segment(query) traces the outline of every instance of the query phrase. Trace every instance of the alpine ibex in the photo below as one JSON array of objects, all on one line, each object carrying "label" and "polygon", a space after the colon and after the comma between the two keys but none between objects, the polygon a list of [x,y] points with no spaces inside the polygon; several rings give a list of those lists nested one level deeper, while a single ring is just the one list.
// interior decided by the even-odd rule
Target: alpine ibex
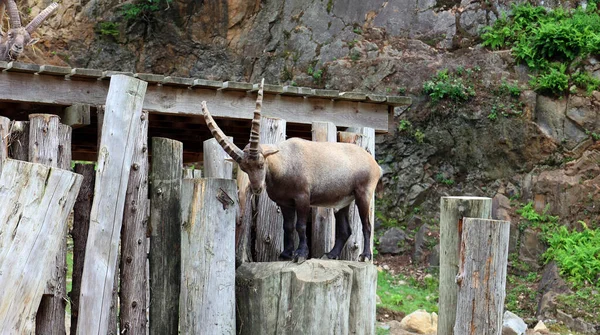
[{"label": "alpine ibex", "polygon": [[[31,34],[53,11],[57,9],[59,5],[55,2],[51,4],[34,18],[26,27],[22,27],[20,18],[17,6],[14,0],[0,0],[0,39],[2,42],[0,45],[0,61],[12,61],[17,60],[24,50],[25,47],[29,45],[33,44],[37,41],[31,38]],[[5,5],[8,10],[10,21],[10,28],[6,33],[2,32],[1,25],[5,9]]]},{"label": "alpine ibex", "polygon": [[[306,237],[306,224],[311,206],[326,207],[340,209],[335,213],[336,224],[335,243],[333,249],[325,257],[332,259],[338,258],[351,233],[348,214],[351,202],[355,200],[361,220],[364,239],[364,249],[358,260],[362,261],[373,258],[370,246],[371,226],[369,215],[370,203],[381,175],[381,169],[373,157],[364,149],[354,144],[323,142],[313,142],[297,138],[291,138],[275,145],[259,144],[260,126],[264,79],[258,93],[251,130],[250,141],[244,150],[239,149],[222,131],[216,124],[208,110],[206,102],[202,102],[202,110],[206,123],[212,134],[225,151],[239,164],[240,169],[248,174],[251,189],[254,194],[258,194],[265,188],[268,195],[281,209],[284,221],[284,250],[280,255],[280,259],[291,259],[303,261],[309,254]],[[299,238],[298,249],[294,251],[293,236],[295,215],[297,219],[295,227]]]}]

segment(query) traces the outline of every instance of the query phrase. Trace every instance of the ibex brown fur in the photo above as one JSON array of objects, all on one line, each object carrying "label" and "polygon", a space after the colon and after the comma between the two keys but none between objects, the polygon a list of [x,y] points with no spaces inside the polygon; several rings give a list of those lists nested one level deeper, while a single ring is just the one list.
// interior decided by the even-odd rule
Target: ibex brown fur
[{"label": "ibex brown fur", "polygon": [[[306,259],[309,252],[306,239],[306,223],[312,206],[336,208],[336,235],[334,247],[326,256],[331,259],[338,258],[351,233],[348,215],[351,201],[355,199],[361,220],[364,239],[364,248],[359,260],[363,261],[372,258],[370,247],[371,225],[369,214],[371,200],[381,175],[381,169],[372,156],[365,150],[357,145],[344,143],[313,142],[297,138],[291,138],[275,145],[259,145],[260,126],[264,79],[258,94],[251,131],[250,142],[243,151],[230,141],[215,123],[208,110],[206,102],[202,102],[203,115],[207,124],[213,135],[224,149],[239,165],[240,169],[249,175],[251,191],[258,194],[265,188],[270,199],[280,206],[284,220],[284,249],[280,256],[283,259]],[[299,237],[299,248],[294,251],[293,241],[294,223],[295,217],[297,221],[295,227]]]},{"label": "ibex brown fur", "polygon": [[[31,38],[31,34],[53,11],[57,9],[59,5],[54,2],[36,16],[26,27],[22,27],[20,18],[17,6],[14,0],[0,0],[0,39],[3,43],[0,43],[0,61],[12,61],[17,60],[24,50],[25,47],[36,42]],[[5,6],[8,10],[10,21],[10,28],[6,33],[2,32],[1,27]]]}]

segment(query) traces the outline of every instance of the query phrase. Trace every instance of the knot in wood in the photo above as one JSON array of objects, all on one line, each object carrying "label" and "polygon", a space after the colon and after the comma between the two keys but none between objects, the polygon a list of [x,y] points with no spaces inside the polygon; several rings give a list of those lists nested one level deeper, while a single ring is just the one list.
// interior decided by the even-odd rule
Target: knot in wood
[{"label": "knot in wood", "polygon": [[140,118],[142,121],[146,120],[146,113],[142,113],[140,117]]},{"label": "knot in wood", "polygon": [[139,169],[139,164],[135,163],[132,165],[132,169],[135,171],[138,171]]},{"label": "knot in wood", "polygon": [[270,244],[271,242],[271,237],[270,235],[266,237],[264,241],[266,244]]},{"label": "knot in wood", "polygon": [[135,301],[133,301],[131,305],[134,309],[137,305],[137,302]]},{"label": "knot in wood", "polygon": [[138,239],[137,243],[139,244],[137,245],[141,245],[142,243],[142,239]]},{"label": "knot in wood", "polygon": [[142,148],[142,152],[145,153],[147,150],[147,146],[143,146]]},{"label": "knot in wood", "polygon": [[126,262],[129,263],[133,262],[132,261],[132,257],[130,256],[129,256],[126,258]]},{"label": "knot in wood", "polygon": [[156,193],[159,195],[163,193],[162,188],[157,188]]},{"label": "knot in wood", "polygon": [[354,242],[353,246],[351,247],[355,250],[359,249],[359,246],[357,242]]}]

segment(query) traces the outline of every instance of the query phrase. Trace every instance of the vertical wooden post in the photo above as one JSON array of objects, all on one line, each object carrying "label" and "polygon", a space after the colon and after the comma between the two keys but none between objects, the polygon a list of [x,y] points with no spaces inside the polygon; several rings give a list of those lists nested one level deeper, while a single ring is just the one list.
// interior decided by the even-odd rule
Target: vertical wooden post
[{"label": "vertical wooden post", "polygon": [[[312,222],[310,251],[313,258],[318,258],[330,251],[333,247],[335,240],[335,221],[334,210],[330,208],[320,208],[312,208]],[[312,140],[318,142],[337,142],[337,128],[332,122],[312,122]]]},{"label": "vertical wooden post", "polygon": [[255,229],[253,212],[254,198],[250,190],[249,178],[246,173],[238,169],[237,176],[237,184],[239,204],[239,208],[238,215],[236,219],[235,244],[236,246],[236,268],[245,262],[252,262],[254,258],[253,253],[254,250],[252,241],[253,239],[252,232],[253,226]]},{"label": "vertical wooden post", "polygon": [[181,302],[180,307],[181,323],[180,330],[182,334],[235,334],[235,223],[237,208],[235,199],[237,190],[235,181],[230,179],[205,178],[201,179],[187,179],[183,181],[182,201],[183,223],[181,245],[181,263],[182,271]]},{"label": "vertical wooden post", "polygon": [[148,83],[123,75],[116,75],[111,78],[106,104],[96,177],[96,182],[91,217],[91,223],[87,243],[80,299],[80,307],[77,334],[107,334],[109,327],[109,317],[119,245],[120,233],[124,209],[127,183],[129,176],[136,136],[141,123],[142,105]]},{"label": "vertical wooden post", "polygon": [[148,126],[148,112],[143,112],[140,127],[137,132],[137,136],[134,151],[126,196],[121,239],[120,286],[120,325],[121,331],[130,334],[146,334],[146,287],[148,283],[146,275],[146,266],[147,256],[146,252],[147,244],[146,234],[147,230],[149,201],[148,196],[148,144],[147,140]]},{"label": "vertical wooden post", "polygon": [[89,229],[92,204],[94,196],[95,180],[95,168],[94,164],[83,164],[79,163],[75,165],[74,171],[83,176],[83,182],[76,200],[73,212],[74,212],[73,228],[71,234],[73,241],[73,259],[72,288],[69,296],[71,303],[71,319],[70,334],[76,334],[78,316],[79,314],[79,298],[81,290],[81,281],[82,277],[87,239]]},{"label": "vertical wooden post", "polygon": [[438,333],[452,335],[454,334],[453,329],[456,319],[456,308],[458,288],[455,282],[459,267],[459,249],[464,217],[491,219],[492,198],[480,197],[441,197],[440,226],[440,286]]},{"label": "vertical wooden post", "polygon": [[[233,162],[229,156],[215,139],[212,138],[203,142],[203,152],[204,176],[207,178],[219,178],[230,179],[232,178]],[[228,138],[233,141],[232,137]]]},{"label": "vertical wooden post", "polygon": [[181,190],[183,163],[183,146],[181,142],[163,138],[152,138],[152,166],[150,178],[150,195],[151,199],[150,220],[151,229],[149,262],[150,270],[150,307],[149,330],[150,334],[178,334],[179,303],[181,272],[181,228],[182,224],[181,203]]},{"label": "vertical wooden post", "polygon": [[28,161],[29,159],[29,121],[13,121],[10,132],[11,132],[11,141],[9,149],[9,157],[17,160]]},{"label": "vertical wooden post", "polygon": [[2,166],[4,162],[8,157],[8,146],[10,127],[10,121],[8,118],[0,116],[0,174],[2,171]]},{"label": "vertical wooden post", "polygon": [[29,143],[29,162],[38,163],[50,166],[56,167],[58,163],[59,127],[59,122],[60,120],[58,116],[49,114],[30,114],[29,117],[30,122]]},{"label": "vertical wooden post", "polygon": [[508,253],[510,222],[494,220],[471,218],[465,218],[463,222],[462,241],[461,240],[459,271],[456,281],[458,286],[457,310],[456,321],[454,327],[454,334],[477,335],[500,335],[502,332]]},{"label": "vertical wooden post", "polygon": [[183,179],[188,179],[201,178],[202,176],[202,170],[199,169],[195,169],[190,167],[191,168],[184,168],[183,171]]},{"label": "vertical wooden post", "polygon": [[[266,192],[262,192],[259,197],[256,216],[256,238],[255,243],[256,253],[256,257],[255,261],[261,262],[272,261],[277,261],[281,252],[283,251],[283,218],[279,208],[274,202],[270,200]],[[261,121],[260,136],[260,143],[265,144],[275,144],[285,140],[286,128],[286,121],[282,119],[265,117],[262,117]]]},{"label": "vertical wooden post", "polygon": [[29,334],[34,332],[32,318],[38,308],[48,278],[54,270],[56,254],[62,241],[68,216],[73,206],[82,178],[74,173],[42,165],[13,160],[6,160],[0,178],[0,183],[5,191],[0,193],[0,231],[0,287],[5,288],[0,291],[0,334]]},{"label": "vertical wooden post", "polygon": [[[353,201],[350,206],[349,217],[350,228],[352,233],[346,244],[342,250],[340,257],[341,260],[357,261],[359,256],[363,249],[364,241],[362,230],[362,225],[358,211],[358,209]],[[338,132],[338,138],[339,142],[346,143],[353,143],[364,148],[367,142],[366,136],[351,132]]]}]

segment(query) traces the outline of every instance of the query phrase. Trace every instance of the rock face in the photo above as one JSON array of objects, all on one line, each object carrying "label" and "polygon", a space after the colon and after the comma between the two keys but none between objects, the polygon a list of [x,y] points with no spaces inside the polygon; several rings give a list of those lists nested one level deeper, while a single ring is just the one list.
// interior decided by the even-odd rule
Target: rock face
[{"label": "rock face", "polygon": [[406,236],[405,232],[398,228],[393,227],[387,230],[379,240],[378,251],[385,254],[398,254],[409,247],[405,244]]}]

